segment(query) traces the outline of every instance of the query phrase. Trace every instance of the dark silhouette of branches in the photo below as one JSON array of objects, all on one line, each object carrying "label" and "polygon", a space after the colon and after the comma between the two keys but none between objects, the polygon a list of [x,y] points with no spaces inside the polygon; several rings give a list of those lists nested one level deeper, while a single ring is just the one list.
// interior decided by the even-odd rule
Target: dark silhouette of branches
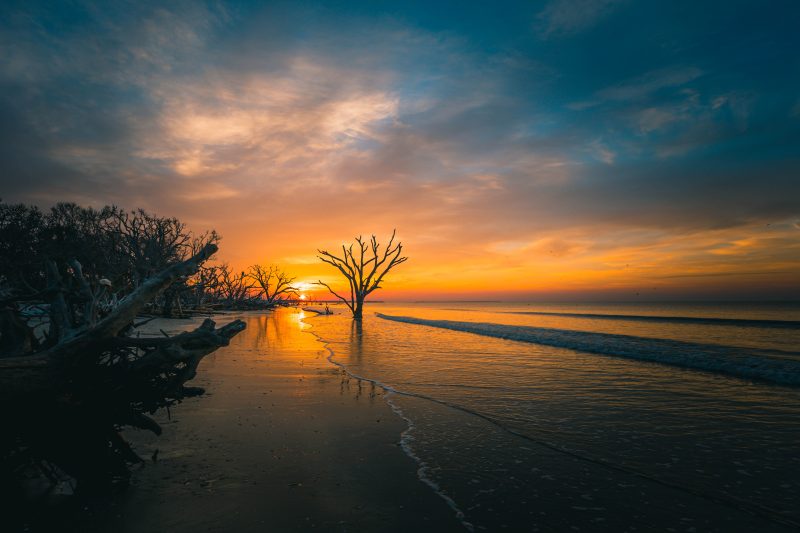
[{"label": "dark silhouette of branches", "polygon": [[[219,236],[212,231],[194,236],[178,219],[153,215],[142,210],[126,211],[114,206],[107,206],[101,209],[86,208],[70,203],[60,203],[45,212],[31,206],[0,203],[0,302],[24,302],[26,298],[39,299],[61,279],[65,281],[63,303],[66,309],[59,312],[59,301],[49,312],[54,336],[48,336],[47,343],[57,340],[60,333],[79,323],[96,321],[98,316],[135,289],[146,279],[170,265],[197,254],[206,244],[219,243]],[[190,277],[176,281],[148,305],[148,312],[160,308],[165,316],[170,316],[173,305],[189,304],[199,290],[205,290],[206,280],[197,285]],[[204,266],[197,276],[204,278],[209,268]]]},{"label": "dark silhouette of branches", "polygon": [[292,283],[296,278],[290,276],[276,265],[263,266],[256,264],[251,266],[247,275],[252,280],[256,283],[256,287],[259,291],[258,297],[264,299],[268,304],[272,304],[276,302],[284,299],[284,296],[297,295],[297,288],[293,287]]},{"label": "dark silhouette of branches", "polygon": [[254,286],[249,280],[248,275],[243,271],[236,273],[231,270],[227,264],[222,264],[218,269],[218,274],[216,288],[217,294],[217,298],[225,303],[229,307],[244,303],[252,299],[251,291]]},{"label": "dark silhouette of branches", "polygon": [[409,258],[402,256],[402,245],[399,241],[395,243],[396,230],[394,229],[390,239],[383,251],[374,234],[367,242],[361,236],[355,237],[355,242],[349,246],[342,245],[342,255],[338,256],[325,250],[318,250],[320,260],[334,267],[347,279],[349,286],[349,297],[338,294],[327,284],[319,280],[317,284],[325,287],[332,294],[347,305],[356,320],[361,320],[363,316],[363,305],[366,297],[375,290],[381,288],[381,283],[388,272]]},{"label": "dark silhouette of branches", "polygon": [[[98,268],[109,269],[111,264],[101,251],[91,249],[88,238],[104,244],[121,235],[106,228],[95,235],[97,224],[110,220],[94,210],[62,209],[52,226],[36,226],[45,219],[34,210],[0,208],[0,235],[17,236],[19,228],[32,221],[36,246],[26,247],[22,241],[2,241],[2,247],[16,247],[29,261],[21,276],[6,268],[23,257],[7,258],[0,273],[0,283],[5,294],[0,313],[0,414],[5,424],[0,436],[0,489],[21,473],[39,469],[44,476],[53,465],[77,481],[79,486],[100,488],[127,481],[129,463],[142,461],[119,434],[120,427],[132,426],[160,433],[162,428],[147,414],[176,403],[186,397],[202,393],[202,389],[184,386],[194,377],[200,360],[243,330],[246,324],[238,319],[218,329],[209,318],[196,330],[169,337],[139,337],[135,320],[140,311],[172,285],[192,276],[217,249],[216,244],[206,243],[186,259],[171,261],[166,267],[139,281],[138,286],[113,303],[105,299],[112,281],[97,277]],[[64,222],[63,215],[80,215],[83,219]],[[56,235],[52,240],[39,241],[39,235]],[[74,248],[63,248],[69,242]]]}]

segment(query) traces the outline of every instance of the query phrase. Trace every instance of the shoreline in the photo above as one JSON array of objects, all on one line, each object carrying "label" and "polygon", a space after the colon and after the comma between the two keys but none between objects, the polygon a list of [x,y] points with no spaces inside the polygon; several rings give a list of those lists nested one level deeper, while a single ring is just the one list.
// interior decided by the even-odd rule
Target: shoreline
[{"label": "shoreline", "polygon": [[[776,431],[757,438],[751,431],[780,423],[792,428],[793,389],[786,388],[787,399],[775,388],[668,365],[656,365],[625,357],[599,358],[590,353],[381,319],[381,312],[354,323],[344,308],[329,317],[304,308],[217,316],[221,320],[244,318],[248,332],[205,360],[194,383],[209,392],[155,416],[166,432],[160,439],[144,432],[125,431],[139,455],[153,459],[135,473],[131,490],[105,507],[71,513],[79,522],[66,521],[72,531],[214,531],[308,530],[365,531],[530,529],[632,530],[654,522],[711,531],[783,531],[796,525],[790,503],[794,479],[776,469],[790,466],[792,443]],[[153,321],[146,335],[191,328],[195,319]],[[725,436],[785,455],[785,460],[755,457]],[[651,433],[650,426],[677,428],[669,442],[670,462],[663,462],[664,437]],[[732,418],[731,407],[747,404],[760,418]],[[682,510],[680,515],[649,502],[668,501]],[[504,370],[530,368],[523,382]],[[690,422],[707,418],[709,411],[719,414],[699,427]],[[761,411],[786,402],[783,412]],[[678,399],[674,405],[663,401],[667,392]],[[432,310],[428,318],[437,322],[442,311]],[[190,517],[178,509],[199,509]],[[751,398],[739,398],[744,385]],[[634,387],[615,387],[622,380]],[[597,400],[586,404],[587,393]]]},{"label": "shoreline", "polygon": [[[397,392],[386,400],[400,407],[414,423],[412,450],[430,466],[430,478],[465,511],[467,521],[477,529],[546,530],[631,531],[658,523],[681,532],[690,527],[707,531],[785,531],[797,526],[791,501],[794,479],[777,469],[791,468],[793,442],[779,428],[795,427],[796,390],[624,357],[598,357],[595,353],[479,335],[464,331],[381,320],[378,312],[365,317],[359,327],[348,327],[346,317],[314,318],[315,333],[331,344],[333,363],[341,363],[352,375]],[[415,310],[428,322],[438,322],[452,310]],[[754,455],[736,443],[772,451],[772,456]],[[383,312],[391,315],[416,316],[410,309],[397,307]],[[758,417],[740,416],[738,409],[745,406]],[[653,502],[672,502],[667,507]]]},{"label": "shoreline", "polygon": [[[129,490],[113,500],[107,508],[81,517],[74,530],[137,532],[164,530],[173,532],[293,530],[380,531],[406,531],[410,529],[464,531],[449,507],[416,476],[417,465],[404,453],[398,440],[407,427],[384,400],[385,392],[377,387],[354,386],[343,372],[325,357],[327,352],[297,309],[241,314],[249,328],[229,346],[206,358],[193,384],[206,388],[207,393],[155,416],[165,429],[160,438],[140,431],[126,430],[125,434],[141,457],[158,457],[135,472]],[[192,509],[190,516],[179,510]]]},{"label": "shoreline", "polygon": [[[429,465],[414,452],[410,443],[413,439],[411,433],[415,427],[413,421],[406,415],[398,404],[392,401],[393,396],[399,394],[405,394],[377,380],[356,375],[343,364],[333,360],[335,353],[329,342],[313,331],[309,331],[323,346],[328,353],[326,359],[330,364],[335,366],[350,377],[356,379],[360,382],[365,381],[386,391],[383,397],[386,403],[396,416],[404,421],[407,428],[400,433],[400,446],[406,456],[415,462],[418,466],[416,474],[420,482],[428,486],[437,496],[441,498],[454,514],[456,518],[467,531],[474,532],[474,525],[467,521],[464,513],[455,500],[446,494],[438,484],[425,473],[430,469]],[[325,313],[318,313],[313,318],[327,315]],[[305,322],[313,327],[313,323]]]}]

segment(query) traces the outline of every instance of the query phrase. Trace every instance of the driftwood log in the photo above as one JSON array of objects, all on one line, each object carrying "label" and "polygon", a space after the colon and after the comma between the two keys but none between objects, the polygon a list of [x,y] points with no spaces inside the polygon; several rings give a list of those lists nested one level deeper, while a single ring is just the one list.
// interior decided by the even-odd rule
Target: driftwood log
[{"label": "driftwood log", "polygon": [[[97,488],[128,480],[129,464],[142,461],[118,433],[126,425],[161,433],[161,427],[147,415],[203,391],[184,384],[194,377],[199,363],[204,356],[229,343],[230,339],[245,328],[244,322],[237,320],[219,328],[208,318],[195,330],[172,336],[154,337],[137,336],[137,326],[134,322],[140,310],[173,283],[195,273],[202,263],[218,250],[216,245],[208,244],[192,257],[169,267],[145,281],[101,318],[95,309],[92,289],[84,281],[79,263],[70,264],[70,270],[86,300],[81,323],[69,319],[60,293],[62,284],[55,266],[48,269],[47,309],[50,319],[50,346],[37,351],[32,344],[38,342],[24,327],[3,329],[17,334],[4,334],[4,351],[9,354],[28,351],[29,355],[0,358],[0,477],[11,479],[22,470],[36,466],[65,473],[84,487]],[[5,312],[0,320],[13,321],[13,315]]]}]

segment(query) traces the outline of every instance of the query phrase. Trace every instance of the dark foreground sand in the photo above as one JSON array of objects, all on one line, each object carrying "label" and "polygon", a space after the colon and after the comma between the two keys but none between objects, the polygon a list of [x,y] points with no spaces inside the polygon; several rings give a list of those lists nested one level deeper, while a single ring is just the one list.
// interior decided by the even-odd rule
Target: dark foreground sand
[{"label": "dark foreground sand", "polygon": [[[130,489],[107,504],[85,510],[73,525],[82,530],[132,532],[163,532],[372,531],[464,531],[447,504],[416,477],[416,464],[403,453],[397,442],[406,424],[393,414],[382,398],[382,391],[346,378],[325,359],[327,352],[301,322],[302,312],[283,308],[271,314],[244,316],[249,327],[228,346],[205,359],[193,384],[207,388],[207,396],[191,399],[172,409],[171,420],[159,413],[165,434],[158,438],[142,432],[125,432],[141,456],[149,458],[158,449],[157,459],[135,472]],[[171,330],[185,329],[187,323],[166,322]]]}]

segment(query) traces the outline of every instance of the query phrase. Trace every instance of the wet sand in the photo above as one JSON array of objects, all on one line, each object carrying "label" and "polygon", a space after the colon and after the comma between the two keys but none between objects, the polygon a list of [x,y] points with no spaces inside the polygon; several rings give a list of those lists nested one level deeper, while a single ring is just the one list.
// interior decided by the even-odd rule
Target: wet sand
[{"label": "wet sand", "polygon": [[[348,379],[326,360],[324,348],[301,321],[305,313],[292,309],[280,309],[270,314],[244,315],[248,328],[228,346],[205,358],[192,385],[206,387],[207,395],[188,400],[157,417],[165,431],[160,438],[140,431],[125,431],[139,455],[149,459],[157,449],[157,459],[135,472],[130,489],[86,529],[126,532],[308,531],[464,531],[448,505],[416,477],[417,465],[400,450],[399,438],[406,425],[383,401],[383,390]],[[187,321],[171,321],[154,326],[176,331],[187,328]],[[218,317],[218,322],[225,323],[229,317]]]}]

